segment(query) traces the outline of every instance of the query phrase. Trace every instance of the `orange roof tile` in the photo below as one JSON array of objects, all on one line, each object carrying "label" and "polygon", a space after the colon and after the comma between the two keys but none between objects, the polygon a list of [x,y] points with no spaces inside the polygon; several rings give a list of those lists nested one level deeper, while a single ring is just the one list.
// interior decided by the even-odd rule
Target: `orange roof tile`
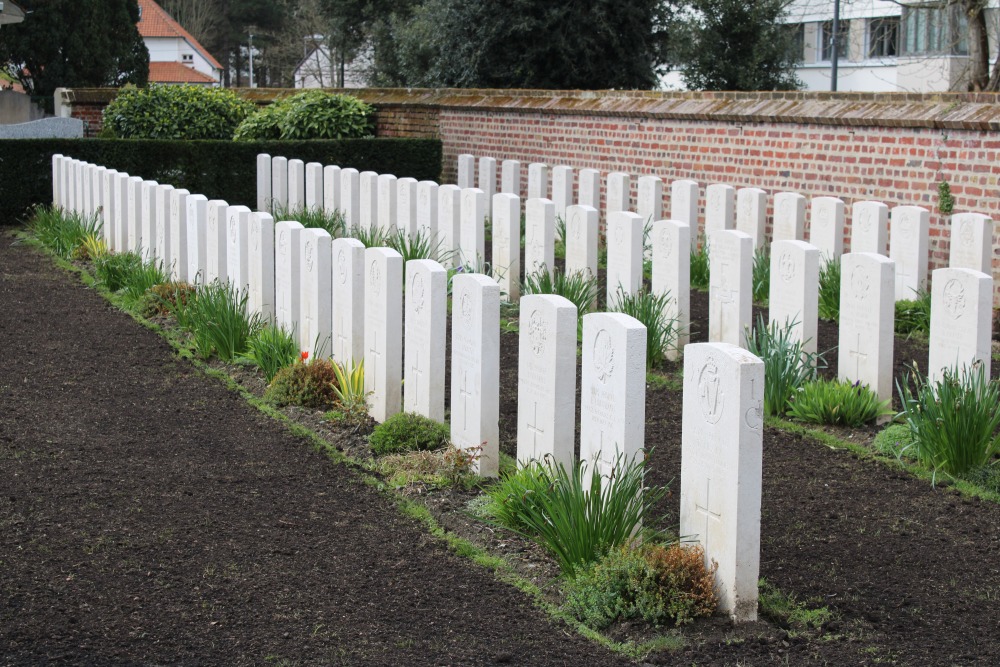
[{"label": "orange roof tile", "polygon": [[141,12],[140,19],[137,25],[138,31],[142,37],[179,37],[186,40],[216,68],[222,69],[221,64],[189,33],[153,0],[138,0]]},{"label": "orange roof tile", "polygon": [[216,79],[181,63],[173,62],[150,62],[149,69],[149,82],[154,83],[219,83]]}]

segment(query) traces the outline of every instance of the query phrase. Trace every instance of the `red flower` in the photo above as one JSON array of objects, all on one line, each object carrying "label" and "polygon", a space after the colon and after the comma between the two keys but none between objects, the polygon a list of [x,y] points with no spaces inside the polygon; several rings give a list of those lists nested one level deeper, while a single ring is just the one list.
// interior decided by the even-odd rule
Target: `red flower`
[{"label": "red flower", "polygon": [[309,353],[308,351],[302,351],[301,354],[301,361],[304,362],[308,359]]}]

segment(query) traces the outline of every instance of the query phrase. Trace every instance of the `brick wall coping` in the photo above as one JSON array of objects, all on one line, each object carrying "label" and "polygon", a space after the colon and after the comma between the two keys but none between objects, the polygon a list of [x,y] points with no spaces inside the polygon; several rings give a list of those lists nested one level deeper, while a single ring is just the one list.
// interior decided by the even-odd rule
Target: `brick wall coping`
[{"label": "brick wall coping", "polygon": [[[402,106],[501,112],[517,110],[549,114],[737,122],[791,123],[824,125],[922,128],[1000,131],[1000,93],[932,93],[731,92],[591,91],[445,89],[327,89],[332,91],[349,93],[377,106]],[[71,103],[107,103],[117,94],[117,89],[86,88],[63,91],[64,101]],[[239,95],[264,105],[278,97],[302,91],[294,89],[238,89]]]}]

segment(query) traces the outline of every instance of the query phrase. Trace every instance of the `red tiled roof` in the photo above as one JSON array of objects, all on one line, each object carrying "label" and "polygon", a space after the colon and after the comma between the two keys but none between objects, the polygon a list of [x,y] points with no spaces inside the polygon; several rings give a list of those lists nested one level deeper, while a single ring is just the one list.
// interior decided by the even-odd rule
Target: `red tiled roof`
[{"label": "red tiled roof", "polygon": [[218,83],[217,79],[178,62],[149,62],[149,82],[154,83]]},{"label": "red tiled roof", "polygon": [[217,69],[222,69],[221,64],[192,36],[164,10],[153,0],[137,0],[141,11],[140,20],[137,25],[138,31],[142,37],[177,37],[185,39]]}]

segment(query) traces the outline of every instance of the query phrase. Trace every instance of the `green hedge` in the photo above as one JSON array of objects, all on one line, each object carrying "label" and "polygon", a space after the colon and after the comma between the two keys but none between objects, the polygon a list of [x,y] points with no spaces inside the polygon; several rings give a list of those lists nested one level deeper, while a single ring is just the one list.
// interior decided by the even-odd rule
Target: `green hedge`
[{"label": "green hedge", "polygon": [[442,170],[442,144],[436,139],[388,139],[363,139],[255,142],[75,139],[38,139],[0,140],[0,176],[4,205],[0,210],[0,225],[16,224],[33,205],[52,202],[51,157],[57,153],[177,187],[215,199],[256,207],[256,154],[261,153],[322,163],[411,177],[421,180],[438,180]]}]

